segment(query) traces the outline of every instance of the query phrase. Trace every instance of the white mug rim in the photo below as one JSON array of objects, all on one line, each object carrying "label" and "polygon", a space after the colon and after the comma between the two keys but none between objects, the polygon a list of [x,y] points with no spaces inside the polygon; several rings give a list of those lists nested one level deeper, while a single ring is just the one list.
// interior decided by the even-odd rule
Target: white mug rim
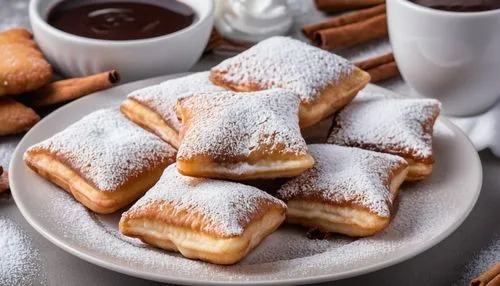
[{"label": "white mug rim", "polygon": [[449,17],[466,18],[471,18],[487,16],[500,15],[500,8],[496,9],[483,11],[461,12],[442,10],[431,8],[412,2],[408,0],[391,0],[394,1],[399,1],[400,3],[408,8],[417,10],[417,11],[429,14],[429,15],[433,15]]}]

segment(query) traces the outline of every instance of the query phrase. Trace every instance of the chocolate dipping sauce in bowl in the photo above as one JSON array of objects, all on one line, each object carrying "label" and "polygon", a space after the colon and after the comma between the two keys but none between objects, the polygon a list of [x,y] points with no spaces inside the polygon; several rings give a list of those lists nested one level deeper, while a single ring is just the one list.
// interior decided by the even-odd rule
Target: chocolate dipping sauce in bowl
[{"label": "chocolate dipping sauce in bowl", "polygon": [[208,0],[84,0],[80,1],[68,0],[31,0],[29,10],[30,18],[35,39],[47,58],[60,73],[66,76],[82,76],[112,69],[118,69],[124,81],[129,81],[172,73],[184,72],[190,69],[200,58],[210,35],[214,19],[214,0]]},{"label": "chocolate dipping sauce in bowl", "polygon": [[438,99],[443,103],[443,113],[452,116],[465,116],[474,115],[485,111],[492,107],[500,98],[500,0],[387,0],[389,35],[398,66],[404,79],[415,94]]}]

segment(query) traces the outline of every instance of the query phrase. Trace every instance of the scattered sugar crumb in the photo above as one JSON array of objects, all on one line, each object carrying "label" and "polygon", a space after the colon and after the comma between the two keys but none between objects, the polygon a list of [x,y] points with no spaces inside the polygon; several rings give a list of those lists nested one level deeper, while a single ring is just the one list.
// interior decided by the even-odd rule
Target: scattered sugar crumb
[{"label": "scattered sugar crumb", "polygon": [[9,218],[0,215],[0,286],[25,285],[46,285],[46,279],[43,271],[42,262],[39,251],[34,246],[27,233],[15,222]]}]

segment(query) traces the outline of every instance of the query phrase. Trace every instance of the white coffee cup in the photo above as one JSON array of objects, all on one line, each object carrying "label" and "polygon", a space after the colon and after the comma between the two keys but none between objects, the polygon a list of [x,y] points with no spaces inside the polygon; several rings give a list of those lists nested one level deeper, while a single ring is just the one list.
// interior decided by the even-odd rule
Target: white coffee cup
[{"label": "white coffee cup", "polygon": [[443,104],[443,110],[446,115],[465,116],[481,113],[494,105],[500,98],[500,9],[480,12],[452,12],[433,9],[416,4],[407,0],[387,0],[387,6],[389,34],[395,58],[403,78],[413,91],[419,95],[439,99]]}]

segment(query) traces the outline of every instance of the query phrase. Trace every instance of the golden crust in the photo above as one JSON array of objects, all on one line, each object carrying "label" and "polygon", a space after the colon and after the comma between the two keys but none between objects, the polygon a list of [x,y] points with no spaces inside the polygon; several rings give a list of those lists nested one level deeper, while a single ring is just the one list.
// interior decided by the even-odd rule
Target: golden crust
[{"label": "golden crust", "polygon": [[301,175],[285,183],[277,192],[277,197],[287,202],[287,221],[309,227],[317,227],[326,232],[335,232],[353,236],[363,236],[375,234],[380,231],[389,223],[392,212],[392,205],[398,193],[398,189],[405,179],[408,172],[408,164],[404,159],[397,156],[369,151],[356,148],[339,146],[327,144],[311,144],[308,149],[316,161],[315,166]]},{"label": "golden crust", "polygon": [[129,210],[122,214],[120,222],[120,231],[127,236],[137,237],[149,244],[168,250],[178,251],[188,258],[197,259],[219,264],[232,264],[239,261],[268,235],[278,228],[285,218],[286,206],[283,202],[256,188],[239,183],[219,180],[189,177],[184,176],[178,172],[176,166],[172,165],[165,170],[160,180],[136,203]]},{"label": "golden crust", "polygon": [[5,95],[15,95],[26,92],[35,90],[47,84],[52,78],[52,69],[50,65],[45,59],[33,40],[30,32],[25,29],[19,28],[15,28],[0,33],[0,96]]},{"label": "golden crust", "polygon": [[[287,222],[289,223],[302,225],[308,227],[316,227],[325,232],[330,232],[339,233],[355,237],[368,236],[373,235],[383,230],[389,223],[391,218],[380,216],[361,206],[353,204],[347,201],[330,200],[314,196],[305,197],[301,196],[287,202]],[[400,186],[404,181],[408,172],[408,166],[402,165],[393,172],[390,176],[390,192],[396,198]],[[392,203],[388,203],[389,208],[392,209]]]},{"label": "golden crust", "polygon": [[358,237],[374,235],[384,229],[390,223],[390,218],[386,217],[379,217],[364,209],[351,206],[337,206],[304,200],[293,200],[286,203],[288,207],[287,214],[287,223],[300,225],[312,228],[317,228],[323,232],[339,233],[353,237]]},{"label": "golden crust", "polygon": [[433,168],[433,163],[417,162],[411,159],[406,159],[409,165],[409,169],[406,181],[415,181],[422,180],[426,178],[431,175]]},{"label": "golden crust", "polygon": [[130,178],[122,185],[114,190],[106,191],[102,191],[95,187],[95,185],[84,178],[84,174],[72,168],[65,164],[61,157],[56,156],[45,150],[33,150],[26,153],[25,160],[26,164],[34,171],[43,177],[62,188],[74,196],[74,198],[88,208],[95,212],[105,214],[112,213],[128,205],[144,194],[159,178],[162,172],[169,164],[173,163],[173,158],[166,160],[154,168],[144,170],[139,174]]},{"label": "golden crust", "polygon": [[[181,228],[186,228],[196,232],[201,232],[219,239],[224,238],[232,238],[241,236],[234,234],[227,234],[216,226],[204,213],[199,210],[191,208],[186,208],[179,210],[176,201],[152,200],[139,208],[129,210],[122,215],[123,221],[132,220],[137,220],[154,221],[157,223],[164,224]],[[273,212],[285,214],[285,209],[283,205],[264,200],[260,200],[253,206],[257,211],[246,215],[249,219],[249,223],[242,223],[241,226],[247,228],[255,221],[263,218],[268,213]]]},{"label": "golden crust", "polygon": [[314,160],[309,154],[299,156],[288,156],[288,158],[282,157],[272,160],[261,160],[251,163],[249,159],[242,162],[227,163],[215,162],[210,158],[206,156],[197,156],[192,158],[192,160],[178,160],[177,165],[180,173],[184,175],[191,176],[236,180],[272,179],[274,178],[291,177],[299,175],[309,168],[314,164]]},{"label": "golden crust", "polygon": [[[300,127],[305,128],[313,125],[325,118],[331,115],[349,103],[356,95],[356,94],[368,84],[370,80],[370,75],[355,66],[352,73],[340,79],[337,83],[331,84],[321,90],[315,100],[311,102],[302,102],[299,109]],[[227,72],[212,70],[210,78],[214,84],[224,87],[228,89],[240,92],[249,92],[263,90],[269,88],[261,86],[256,82],[243,83],[225,80],[223,75]]]},{"label": "golden crust", "polygon": [[178,131],[174,127],[169,125],[159,114],[152,109],[140,102],[130,98],[121,103],[120,109],[125,116],[135,123],[147,130],[157,135],[163,140],[171,145],[176,148],[179,148],[180,142]]},{"label": "golden crust", "polygon": [[[218,237],[187,227],[178,226],[174,224],[169,224],[162,221],[156,221],[148,218],[130,217],[124,216],[120,221],[119,227],[121,232],[125,235],[138,238],[150,245],[170,251],[180,252],[184,256],[191,259],[196,259],[216,264],[227,265],[235,264],[242,259],[266,237],[275,231],[281,224],[284,220],[284,210],[278,210],[273,208],[268,211],[258,218],[252,221],[241,236],[235,237]],[[187,214],[183,215],[184,221],[183,225],[199,225],[204,222],[199,220],[199,216],[190,216]],[[181,219],[174,218],[179,222]]]},{"label": "golden crust", "polygon": [[299,101],[295,94],[283,89],[273,89],[269,90],[249,93],[237,93],[230,91],[196,94],[192,96],[179,99],[177,105],[177,110],[182,119],[183,126],[180,132],[181,143],[177,159],[179,172],[187,176],[218,178],[237,180],[242,180],[285,177],[293,177],[312,167],[314,160],[307,152],[307,146],[300,133],[297,116]]},{"label": "golden crust", "polygon": [[71,193],[76,199],[89,208],[100,213],[110,213],[123,207],[138,198],[160,178],[162,172],[167,166],[175,161],[176,151],[168,144],[129,121],[116,109],[104,109],[93,112],[55,135],[31,147],[25,152],[24,157],[26,164],[36,172]]},{"label": "golden crust", "polygon": [[20,103],[8,98],[0,98],[0,136],[4,135],[13,134],[19,133],[25,131],[30,128],[38,122],[41,118],[31,108],[27,107]]}]

